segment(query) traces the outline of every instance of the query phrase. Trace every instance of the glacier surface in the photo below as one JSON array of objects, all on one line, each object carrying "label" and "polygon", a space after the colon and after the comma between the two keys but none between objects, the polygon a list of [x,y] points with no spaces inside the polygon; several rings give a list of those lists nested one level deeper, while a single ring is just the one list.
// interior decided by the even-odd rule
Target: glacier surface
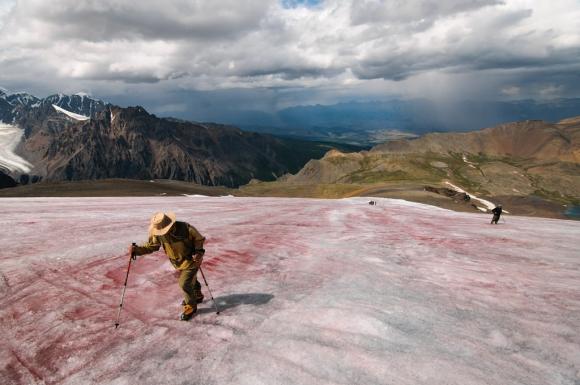
[{"label": "glacier surface", "polygon": [[[577,384],[580,377],[580,222],[507,216],[505,224],[489,225],[489,215],[459,213],[399,200],[379,199],[374,207],[364,198],[338,200],[180,196],[136,198],[0,198],[0,375],[3,384],[369,384]],[[181,297],[175,272],[162,252],[141,257],[132,265],[119,329],[113,328],[128,261],[127,244],[145,241],[149,217],[157,210],[175,211],[178,218],[196,226],[207,238],[203,269],[222,312],[216,316],[204,286],[205,300],[192,322],[178,321]]]},{"label": "glacier surface", "polygon": [[28,173],[31,169],[32,165],[26,160],[18,155],[14,152],[22,137],[24,132],[23,130],[16,126],[3,123],[0,120],[0,168],[4,168],[12,172],[17,172]]}]

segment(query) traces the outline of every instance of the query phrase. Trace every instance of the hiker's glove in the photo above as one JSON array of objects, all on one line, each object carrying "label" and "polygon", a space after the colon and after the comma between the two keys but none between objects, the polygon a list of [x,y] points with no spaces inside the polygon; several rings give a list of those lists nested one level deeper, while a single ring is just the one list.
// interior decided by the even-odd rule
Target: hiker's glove
[{"label": "hiker's glove", "polygon": [[197,253],[193,259],[193,263],[195,267],[199,269],[203,261],[203,255]]}]

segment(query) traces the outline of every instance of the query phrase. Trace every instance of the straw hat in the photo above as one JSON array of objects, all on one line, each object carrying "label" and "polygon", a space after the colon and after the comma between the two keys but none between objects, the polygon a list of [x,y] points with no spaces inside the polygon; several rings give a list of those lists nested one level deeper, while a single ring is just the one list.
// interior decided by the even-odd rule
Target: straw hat
[{"label": "straw hat", "polygon": [[162,212],[156,212],[151,218],[149,230],[149,234],[159,236],[164,235],[168,232],[175,222],[176,218],[175,213],[171,212],[164,213]]}]

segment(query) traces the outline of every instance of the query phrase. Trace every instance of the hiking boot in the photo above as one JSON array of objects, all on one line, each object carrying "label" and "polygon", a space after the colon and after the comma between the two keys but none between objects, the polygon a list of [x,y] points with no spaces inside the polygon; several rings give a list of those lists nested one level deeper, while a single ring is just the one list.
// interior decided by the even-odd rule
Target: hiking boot
[{"label": "hiking boot", "polygon": [[195,315],[197,308],[190,305],[187,304],[183,305],[183,311],[181,315],[180,314],[180,319],[184,321],[190,320],[194,315]]}]

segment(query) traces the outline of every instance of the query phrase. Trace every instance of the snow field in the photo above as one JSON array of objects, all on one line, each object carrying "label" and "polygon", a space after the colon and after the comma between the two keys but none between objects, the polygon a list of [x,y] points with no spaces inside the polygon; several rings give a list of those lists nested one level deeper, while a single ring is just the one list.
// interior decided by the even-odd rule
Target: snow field
[{"label": "snow field", "polygon": [[[377,199],[377,206],[368,206],[368,198],[333,200],[262,198],[154,197],[148,198],[34,198],[0,199],[0,245],[0,339],[5,343],[0,352],[0,376],[10,384],[164,383],[251,384],[574,384],[580,373],[580,265],[578,250],[580,222],[516,217],[501,225],[489,226],[489,215],[459,213],[399,200]],[[223,313],[216,316],[204,286],[205,300],[192,322],[178,322],[180,296],[176,275],[162,252],[139,258],[131,270],[120,327],[113,329],[128,259],[125,251],[131,241],[145,241],[149,215],[158,210],[175,211],[178,218],[194,224],[207,238],[203,269]]]}]

